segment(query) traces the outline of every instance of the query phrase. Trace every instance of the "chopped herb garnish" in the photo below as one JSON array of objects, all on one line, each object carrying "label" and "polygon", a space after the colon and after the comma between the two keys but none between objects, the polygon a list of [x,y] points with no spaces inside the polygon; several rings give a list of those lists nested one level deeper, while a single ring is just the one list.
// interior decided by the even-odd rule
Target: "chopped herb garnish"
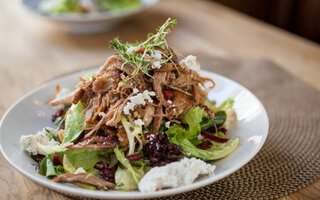
[{"label": "chopped herb garnish", "polygon": [[[175,64],[172,60],[174,55],[173,54],[168,46],[165,36],[171,32],[171,28],[177,23],[176,19],[172,20],[169,18],[162,26],[158,28],[156,33],[149,33],[146,41],[139,43],[127,43],[123,44],[118,37],[113,39],[110,43],[110,47],[117,51],[117,54],[121,56],[125,61],[122,66],[129,64],[135,67],[137,69],[131,75],[133,79],[137,75],[141,74],[145,74],[151,77],[149,71],[153,68],[160,68],[164,63],[165,67],[169,61],[177,68]],[[161,49],[169,51],[169,56],[158,50],[156,49]]]}]

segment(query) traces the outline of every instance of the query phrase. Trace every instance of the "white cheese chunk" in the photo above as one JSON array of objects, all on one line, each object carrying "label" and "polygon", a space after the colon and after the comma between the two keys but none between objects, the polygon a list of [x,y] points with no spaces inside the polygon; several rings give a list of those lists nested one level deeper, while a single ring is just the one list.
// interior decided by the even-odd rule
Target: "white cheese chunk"
[{"label": "white cheese chunk", "polygon": [[74,174],[85,173],[87,172],[81,167],[77,169],[74,173]]},{"label": "white cheese chunk", "polygon": [[155,96],[155,92],[146,90],[142,93],[139,93],[136,95],[129,98],[130,102],[127,102],[126,106],[124,107],[124,111],[123,111],[125,115],[129,115],[130,111],[134,110],[135,106],[138,105],[146,105],[145,99],[146,100],[150,103],[151,103],[154,101],[150,98],[153,96]]},{"label": "white cheese chunk", "polygon": [[155,50],[151,51],[151,57],[155,59],[156,60],[161,60],[162,56],[161,54],[162,52],[158,50]]},{"label": "white cheese chunk", "polygon": [[52,146],[52,147],[60,144],[60,143],[48,137],[48,133],[49,134],[46,130],[47,130],[50,132],[51,132],[55,129],[49,127],[45,128],[34,135],[22,135],[20,138],[20,142],[23,148],[23,150],[28,152],[32,154],[33,155],[41,154],[46,155],[47,153],[43,147],[44,146]]},{"label": "white cheese chunk", "polygon": [[133,121],[135,125],[140,126],[144,125],[144,122],[140,119],[135,120]]},{"label": "white cheese chunk", "polygon": [[193,183],[196,178],[200,175],[209,174],[213,174],[216,167],[203,161],[199,159],[193,158],[185,158],[180,161],[171,163],[161,167],[154,167],[143,177],[139,183],[139,190],[142,192],[153,192],[159,190],[163,188],[171,188],[186,185]]},{"label": "white cheese chunk", "polygon": [[183,59],[182,60],[180,63],[181,65],[191,68],[191,69],[196,71],[199,72],[200,70],[200,64],[196,56],[190,55],[189,55]]},{"label": "white cheese chunk", "polygon": [[139,90],[136,88],[133,89],[133,94],[139,93]]},{"label": "white cheese chunk", "polygon": [[160,61],[154,61],[152,64],[152,69],[157,69],[161,68],[161,66]]},{"label": "white cheese chunk", "polygon": [[128,48],[127,47],[126,54],[130,55],[134,53],[137,49],[137,47],[132,46]]},{"label": "white cheese chunk", "polygon": [[168,122],[165,122],[165,127],[168,128],[170,127],[170,121],[166,121]]}]

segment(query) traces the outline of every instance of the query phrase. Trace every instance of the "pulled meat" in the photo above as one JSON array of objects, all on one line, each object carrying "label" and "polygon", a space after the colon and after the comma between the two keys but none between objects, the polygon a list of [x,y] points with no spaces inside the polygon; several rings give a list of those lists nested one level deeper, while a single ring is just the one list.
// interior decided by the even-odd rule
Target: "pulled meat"
[{"label": "pulled meat", "polygon": [[[128,148],[128,139],[125,130],[120,122],[124,109],[131,100],[130,98],[138,94],[134,92],[137,88],[141,94],[146,90],[155,92],[155,96],[150,97],[152,101],[145,101],[145,105],[135,106],[135,110],[126,117],[132,122],[138,118],[142,120],[145,128],[152,125],[154,134],[158,131],[164,119],[174,120],[181,117],[193,107],[202,105],[207,97],[207,91],[204,90],[205,82],[211,82],[213,88],[215,83],[210,79],[201,77],[197,72],[187,67],[180,65],[177,57],[171,49],[163,49],[155,48],[167,56],[173,56],[171,60],[166,64],[162,64],[161,68],[152,69],[146,74],[139,71],[137,67],[125,62],[121,55],[114,55],[109,57],[98,73],[89,79],[80,78],[77,90],[73,93],[72,102],[74,105],[80,101],[85,105],[84,116],[87,124],[86,131],[85,140],[79,142],[72,147],[79,148],[85,146],[100,148],[107,148],[116,144],[111,141],[105,141],[105,139],[93,137],[98,132],[104,131],[104,135],[108,138],[109,136],[116,137],[122,149]],[[163,91],[172,90],[172,95],[169,99],[164,97]],[[136,49],[136,54],[143,53],[145,48]],[[114,133],[107,132],[105,127],[112,127]],[[69,96],[68,101],[72,100]]]},{"label": "pulled meat", "polygon": [[58,176],[53,179],[54,182],[63,182],[76,183],[80,183],[92,185],[104,190],[113,189],[115,186],[115,184],[99,178],[98,177],[90,176],[90,175],[86,173],[81,173],[75,174],[65,173],[67,174],[62,174]]},{"label": "pulled meat", "polygon": [[86,147],[99,148],[103,149],[114,148],[118,143],[112,140],[112,135],[109,135],[109,137],[97,136],[88,137],[83,139],[76,144],[69,147],[72,148],[82,148]]}]

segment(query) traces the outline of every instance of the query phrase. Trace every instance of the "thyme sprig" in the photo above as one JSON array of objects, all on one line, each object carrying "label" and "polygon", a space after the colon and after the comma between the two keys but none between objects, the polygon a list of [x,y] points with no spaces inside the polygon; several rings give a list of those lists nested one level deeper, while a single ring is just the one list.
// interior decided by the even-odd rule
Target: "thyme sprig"
[{"label": "thyme sprig", "polygon": [[[136,68],[135,72],[130,75],[133,79],[137,75],[142,73],[148,76],[153,77],[149,73],[152,67],[155,62],[159,62],[160,65],[165,64],[172,61],[173,54],[168,46],[167,42],[165,38],[171,31],[171,29],[177,22],[174,18],[172,21],[170,17],[162,26],[157,29],[156,33],[149,33],[146,41],[139,43],[125,43],[125,44],[120,41],[118,37],[114,38],[110,43],[111,48],[117,51],[117,54],[121,56],[125,61],[122,67],[128,64],[130,64]],[[161,59],[157,60],[151,56],[157,51],[156,48],[166,49],[171,54],[168,56],[161,51]],[[139,49],[143,49],[142,53],[135,53]],[[175,64],[173,65],[177,68]]]}]

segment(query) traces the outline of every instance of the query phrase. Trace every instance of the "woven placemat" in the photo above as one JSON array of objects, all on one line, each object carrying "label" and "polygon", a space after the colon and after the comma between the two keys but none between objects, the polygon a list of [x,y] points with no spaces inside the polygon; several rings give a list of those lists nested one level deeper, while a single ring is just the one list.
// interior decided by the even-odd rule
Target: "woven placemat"
[{"label": "woven placemat", "polygon": [[202,68],[225,76],[243,85],[253,92],[262,102],[267,110],[270,122],[269,134],[265,144],[257,155],[247,164],[239,170],[226,178],[203,188],[185,193],[164,198],[163,199],[175,200],[186,199],[194,200],[199,199],[277,199],[285,196],[302,188],[316,180],[320,175],[320,115],[319,111],[320,105],[320,92],[310,86],[295,78],[270,61],[262,59],[248,60],[243,61],[235,60],[226,60],[214,58],[202,57],[200,61]]},{"label": "woven placemat", "polygon": [[268,60],[260,59],[242,61],[236,60],[228,60],[208,58],[199,58],[202,68],[225,76],[236,81],[251,90],[263,103],[267,111],[270,122],[270,127],[268,136],[266,141],[260,152],[247,164],[239,170],[226,178],[215,183],[197,190],[165,198],[174,200],[181,199],[277,199],[285,196],[302,188],[316,180],[320,175],[320,114],[319,110],[320,106],[320,92],[310,86],[295,78]]}]

